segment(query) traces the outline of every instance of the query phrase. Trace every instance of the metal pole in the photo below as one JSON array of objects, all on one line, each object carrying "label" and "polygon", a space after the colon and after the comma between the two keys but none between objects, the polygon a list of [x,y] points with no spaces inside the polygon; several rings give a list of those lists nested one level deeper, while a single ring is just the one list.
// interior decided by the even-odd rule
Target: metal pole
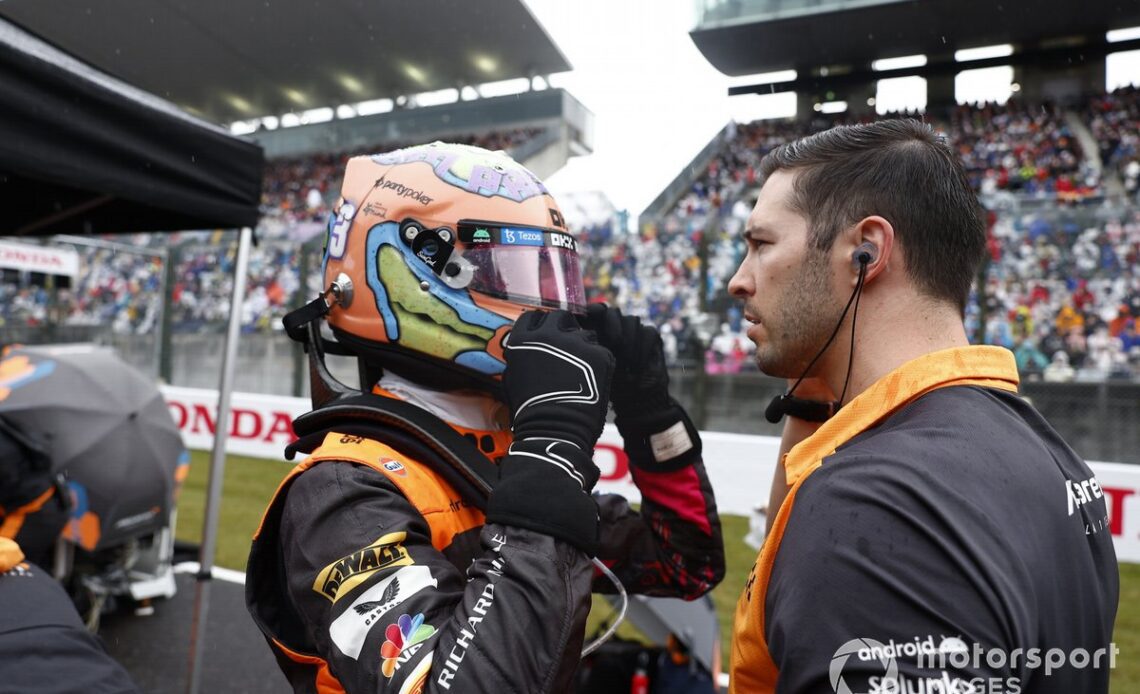
[{"label": "metal pole", "polygon": [[159,306],[158,324],[159,330],[155,338],[155,373],[170,385],[170,376],[169,369],[163,373],[164,360],[169,349],[170,309],[170,301],[173,290],[174,278],[172,259],[174,255],[170,249],[163,249],[161,257],[163,264],[163,273]]},{"label": "metal pole", "polygon": [[[311,270],[311,256],[318,247],[311,241],[302,245],[299,250],[298,267],[299,285],[293,297],[291,308],[296,309],[302,307],[310,298],[308,294],[308,281]],[[293,371],[292,376],[292,396],[301,398],[304,394],[304,387],[308,374],[306,357],[304,349],[300,343],[291,341],[291,350]]]},{"label": "metal pole", "polygon": [[[699,278],[699,307],[702,321],[708,328],[707,321],[709,308],[708,293],[709,271],[709,248],[711,236],[718,231],[720,223],[720,207],[710,211],[709,219],[702,233],[698,249],[698,256],[700,265]],[[699,338],[699,329],[693,337],[699,345],[694,386],[694,407],[690,412],[694,423],[700,430],[706,423],[708,408],[707,398],[708,394],[707,352],[708,346],[703,339]]]},{"label": "metal pole", "polygon": [[210,582],[216,545],[221,496],[225,464],[225,444],[229,426],[230,402],[235,369],[242,308],[245,293],[247,270],[252,234],[252,230],[248,226],[240,231],[230,310],[229,322],[220,383],[215,432],[204,515],[203,538],[199,555],[200,568],[197,577],[195,604],[190,641],[191,671],[187,692],[197,694],[201,684],[201,675],[209,600]]}]

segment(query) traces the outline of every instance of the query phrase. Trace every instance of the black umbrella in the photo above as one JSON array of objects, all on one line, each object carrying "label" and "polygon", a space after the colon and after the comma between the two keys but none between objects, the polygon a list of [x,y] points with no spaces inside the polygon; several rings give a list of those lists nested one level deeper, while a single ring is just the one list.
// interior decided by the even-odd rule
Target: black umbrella
[{"label": "black umbrella", "polygon": [[167,525],[175,488],[188,470],[189,459],[177,427],[156,384],[109,351],[91,347],[11,348],[0,361],[0,418],[44,450],[51,460],[52,471],[65,474],[73,501],[72,519],[64,535],[89,552],[117,545],[128,539],[152,533]]}]

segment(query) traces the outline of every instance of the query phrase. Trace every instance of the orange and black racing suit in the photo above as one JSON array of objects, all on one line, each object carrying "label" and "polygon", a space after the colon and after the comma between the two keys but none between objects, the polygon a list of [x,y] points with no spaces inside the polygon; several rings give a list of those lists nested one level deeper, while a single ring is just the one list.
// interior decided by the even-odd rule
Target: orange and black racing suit
[{"label": "orange and black racing suit", "polygon": [[10,539],[18,543],[28,560],[41,566],[51,566],[56,541],[67,522],[69,514],[50,468],[50,461],[10,424],[0,418],[0,538]]},{"label": "orange and black racing suit", "polygon": [[[505,524],[485,523],[482,511],[460,495],[436,469],[382,441],[332,429],[317,448],[281,484],[254,539],[248,568],[247,601],[256,622],[272,645],[280,665],[297,692],[485,692],[530,694],[567,691],[576,668],[592,592],[613,592],[611,581],[595,571],[588,556],[569,544],[542,533]],[[627,445],[632,476],[642,495],[640,513],[616,495],[596,495],[600,518],[599,559],[608,564],[630,593],[696,598],[720,582],[725,568],[720,525],[706,472],[698,456],[683,466],[657,470],[647,445]],[[506,453],[510,432],[472,431],[450,426],[478,442],[478,449],[492,461]],[[422,409],[423,420],[441,421]]]}]

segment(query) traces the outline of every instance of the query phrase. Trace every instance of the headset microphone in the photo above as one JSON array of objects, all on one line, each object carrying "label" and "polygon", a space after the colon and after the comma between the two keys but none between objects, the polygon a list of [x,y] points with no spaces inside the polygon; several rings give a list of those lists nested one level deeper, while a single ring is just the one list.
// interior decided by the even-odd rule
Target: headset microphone
[{"label": "headset microphone", "polygon": [[[862,242],[852,254],[852,269],[858,273],[858,282],[829,339],[807,366],[797,381],[788,392],[774,397],[765,410],[765,418],[772,423],[778,423],[785,414],[809,421],[822,422],[834,415],[842,405],[846,393],[853,361],[855,324],[857,317],[858,303],[865,278],[867,266],[877,259],[878,248],[872,242]],[[847,373],[844,384],[843,392],[838,401],[824,402],[796,398],[792,395],[814,365],[832,344],[852,303],[855,307],[852,322],[851,343]]]}]

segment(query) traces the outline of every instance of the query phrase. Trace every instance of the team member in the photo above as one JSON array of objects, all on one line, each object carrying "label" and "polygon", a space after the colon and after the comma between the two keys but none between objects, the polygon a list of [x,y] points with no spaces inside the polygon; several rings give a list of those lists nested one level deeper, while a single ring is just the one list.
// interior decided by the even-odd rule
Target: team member
[{"label": "team member", "polygon": [[125,694],[139,692],[125,670],[107,654],[101,643],[87,631],[66,592],[51,576],[38,566],[26,561],[19,545],[8,538],[0,538],[0,631],[0,693],[36,692],[45,694],[79,692],[98,694]]},{"label": "team member", "polygon": [[10,539],[18,543],[29,560],[41,566],[51,566],[56,542],[70,515],[64,501],[66,497],[60,493],[61,484],[51,472],[49,459],[40,446],[0,417],[0,537]]},{"label": "team member", "polygon": [[[793,390],[769,406],[770,419],[793,416],[781,468],[789,491],[774,495],[774,521],[738,605],[731,665],[731,690],[739,693],[848,691],[914,692],[1107,692],[1112,630],[1118,598],[1118,574],[1102,491],[1090,469],[1019,395],[1013,354],[999,347],[969,346],[962,322],[968,292],[984,250],[985,236],[978,203],[953,152],[926,126],[910,119],[832,129],[780,147],[762,161],[763,188],[744,233],[748,251],[728,288],[742,302],[761,371],[791,380]],[[1060,667],[1043,663],[1047,650],[1075,656]],[[804,377],[814,378],[815,399],[794,387]]]},{"label": "team member", "polygon": [[[567,690],[579,660],[592,591],[613,591],[610,580],[590,563],[595,556],[632,592],[693,598],[717,585],[724,571],[720,525],[700,455],[701,441],[684,411],[669,397],[661,340],[655,330],[604,306],[586,312],[575,241],[566,231],[557,205],[534,175],[504,155],[472,147],[437,143],[349,161],[326,251],[324,296],[286,318],[289,334],[308,343],[315,411],[296,420],[297,449],[311,455],[286,478],[267,510],[251,550],[246,594],[249,607],[297,692],[559,692]],[[600,473],[591,460],[607,409],[611,399],[643,504],[637,513],[620,497],[590,495]],[[368,394],[357,393],[331,378],[321,357],[325,349],[356,355]],[[326,321],[335,343],[317,329]]]}]

